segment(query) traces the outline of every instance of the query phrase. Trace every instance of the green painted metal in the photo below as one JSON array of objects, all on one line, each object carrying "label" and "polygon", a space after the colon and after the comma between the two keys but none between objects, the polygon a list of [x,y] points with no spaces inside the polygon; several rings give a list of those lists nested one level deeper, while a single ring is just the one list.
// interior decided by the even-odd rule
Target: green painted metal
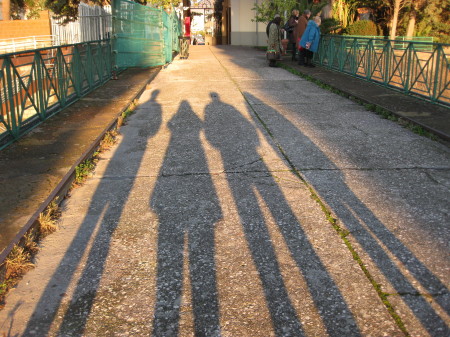
[{"label": "green painted metal", "polygon": [[179,39],[181,32],[181,22],[175,12],[168,13],[160,9],[144,6],[125,0],[113,1],[113,41],[103,40],[32,50],[0,55],[0,93],[1,99],[0,122],[0,149],[17,139],[30,129],[110,79],[112,71],[134,66],[144,67],[161,65],[172,61],[173,53],[180,50]]},{"label": "green painted metal", "polygon": [[402,91],[407,94],[414,95],[426,100],[450,107],[450,45],[437,43],[410,41],[402,41],[399,45],[398,41],[378,38],[331,35],[326,35],[321,38],[318,52],[314,56],[315,62],[323,66],[361,78],[381,84],[388,87]]},{"label": "green painted metal", "polygon": [[1,98],[0,119],[0,148],[2,148],[25,133],[29,129],[56,113],[76,100],[109,80],[111,76],[112,66],[112,52],[110,40],[97,41],[53,47],[0,55],[0,94]]},{"label": "green painted metal", "polygon": [[144,67],[159,66],[172,61],[173,55],[173,51],[179,51],[178,35],[180,35],[181,29],[181,22],[173,9],[170,14],[161,9],[141,5],[135,2],[126,0],[115,0],[112,5],[113,35],[112,33],[114,58],[114,65],[116,69],[121,69],[129,67]]}]

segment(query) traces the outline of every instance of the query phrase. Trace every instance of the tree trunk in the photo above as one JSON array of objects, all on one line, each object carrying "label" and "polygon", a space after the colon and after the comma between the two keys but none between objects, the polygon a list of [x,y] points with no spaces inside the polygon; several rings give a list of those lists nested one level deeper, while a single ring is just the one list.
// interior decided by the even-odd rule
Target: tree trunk
[{"label": "tree trunk", "polygon": [[407,30],[406,36],[409,37],[413,37],[415,28],[416,20],[417,13],[414,7],[412,8],[411,8],[409,20]]},{"label": "tree trunk", "polygon": [[391,40],[395,40],[396,34],[396,30],[398,22],[398,18],[400,10],[400,5],[402,0],[394,0],[394,10],[392,19],[391,23],[390,38]]}]

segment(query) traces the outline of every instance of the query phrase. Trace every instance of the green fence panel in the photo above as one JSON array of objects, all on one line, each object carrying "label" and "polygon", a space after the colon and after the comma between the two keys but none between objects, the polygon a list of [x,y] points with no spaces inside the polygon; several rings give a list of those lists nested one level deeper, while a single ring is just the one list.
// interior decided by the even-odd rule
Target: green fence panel
[{"label": "green fence panel", "polygon": [[170,15],[165,12],[164,11],[162,17],[163,21],[164,33],[164,48],[165,62],[169,64],[172,60],[172,39],[173,31],[172,26],[173,24],[171,15]]},{"label": "green fence panel", "polygon": [[0,119],[0,149],[22,135],[31,128],[59,111],[82,96],[108,81],[111,77],[112,65],[112,51],[109,39],[76,44],[53,47],[0,55],[0,94],[1,98]]},{"label": "green fence panel", "polygon": [[180,52],[180,37],[183,35],[182,28],[181,18],[174,14],[173,17],[173,27],[174,33],[172,37],[173,37],[172,45],[173,45],[172,49],[176,52]]},{"label": "green fence panel", "polygon": [[323,66],[387,86],[394,89],[400,90],[407,94],[417,96],[426,100],[450,106],[450,45],[444,44],[417,41],[391,40],[381,38],[350,36],[326,35],[321,38],[318,52],[314,56],[315,61]]},{"label": "green fence panel", "polygon": [[131,1],[123,0],[113,1],[113,12],[112,16],[113,22],[113,47],[115,59],[115,65],[117,68],[157,66],[165,64],[164,41],[163,10],[141,5]]}]

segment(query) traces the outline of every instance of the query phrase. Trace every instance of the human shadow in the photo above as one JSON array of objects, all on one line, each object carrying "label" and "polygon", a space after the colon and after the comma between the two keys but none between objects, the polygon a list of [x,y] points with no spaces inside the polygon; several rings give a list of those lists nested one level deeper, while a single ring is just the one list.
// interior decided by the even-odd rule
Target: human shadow
[{"label": "human shadow", "polygon": [[[135,139],[127,139],[125,135],[113,157],[110,161],[101,181],[95,191],[85,217],[59,265],[43,292],[25,329],[24,336],[47,336],[61,304],[62,296],[67,290],[75,275],[76,270],[82,262],[82,258],[89,247],[89,240],[92,242],[87,258],[73,294],[72,299],[65,313],[58,332],[59,336],[82,336],[91,310],[104,269],[110,246],[111,240],[131,191],[146,148],[134,152],[133,160],[128,161],[126,167],[118,167],[122,161],[114,159],[136,148]],[[162,119],[162,108],[156,100],[160,90],[156,90],[152,93],[150,101],[145,104],[151,104],[151,111],[145,122],[139,124],[139,134],[145,142],[156,134],[160,127]],[[127,174],[117,178],[118,172]]]},{"label": "human shadow", "polygon": [[[309,178],[308,182],[344,224],[354,238],[375,263],[378,268],[384,275],[428,332],[434,336],[449,336],[450,332],[448,325],[421,294],[421,292],[404,274],[388,254],[391,254],[397,258],[407,270],[433,298],[438,305],[449,314],[450,306],[447,286],[426,267],[402,242],[399,238],[386,227],[347,185],[341,171],[298,127],[294,125],[279,112],[248,92],[243,93],[263,114],[259,114],[253,109],[249,109],[252,116],[271,144],[277,144],[274,148],[280,155],[281,159],[288,159],[284,156],[289,156],[289,161],[292,165],[301,158],[293,156],[311,156],[327,168],[327,184],[319,183],[324,180]],[[330,189],[340,192],[334,195],[330,193]],[[304,149],[299,148],[299,144],[304,144]],[[280,152],[278,146],[283,150],[283,156]]]},{"label": "human shadow", "polygon": [[285,286],[265,218],[259,206],[257,191],[267,205],[287,245],[291,255],[305,279],[318,311],[321,312],[323,323],[330,336],[359,336],[360,332],[354,318],[337,286],[316,253],[306,234],[265,163],[261,160],[257,150],[259,143],[258,135],[254,126],[234,107],[221,101],[217,93],[210,93],[212,101],[205,107],[205,128],[207,140],[220,151],[227,178],[247,241],[262,284],[276,336],[305,336],[305,332]]},{"label": "human shadow", "polygon": [[171,134],[170,142],[151,199],[151,208],[158,214],[157,287],[152,336],[177,336],[179,332],[180,314],[183,285],[183,266],[187,264],[191,286],[195,336],[220,336],[219,307],[216,279],[214,227],[222,217],[221,207],[210,175],[204,151],[200,139],[200,132],[204,124],[196,115],[187,101],[182,101],[176,114],[168,123]]}]

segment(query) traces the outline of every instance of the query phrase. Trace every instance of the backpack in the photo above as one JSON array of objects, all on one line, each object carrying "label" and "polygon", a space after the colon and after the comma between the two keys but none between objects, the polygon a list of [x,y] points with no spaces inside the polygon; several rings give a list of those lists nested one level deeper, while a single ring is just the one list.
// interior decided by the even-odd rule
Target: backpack
[{"label": "backpack", "polygon": [[293,31],[293,26],[292,28],[289,24],[289,21],[287,21],[283,27],[284,30],[288,33],[294,32]]}]

